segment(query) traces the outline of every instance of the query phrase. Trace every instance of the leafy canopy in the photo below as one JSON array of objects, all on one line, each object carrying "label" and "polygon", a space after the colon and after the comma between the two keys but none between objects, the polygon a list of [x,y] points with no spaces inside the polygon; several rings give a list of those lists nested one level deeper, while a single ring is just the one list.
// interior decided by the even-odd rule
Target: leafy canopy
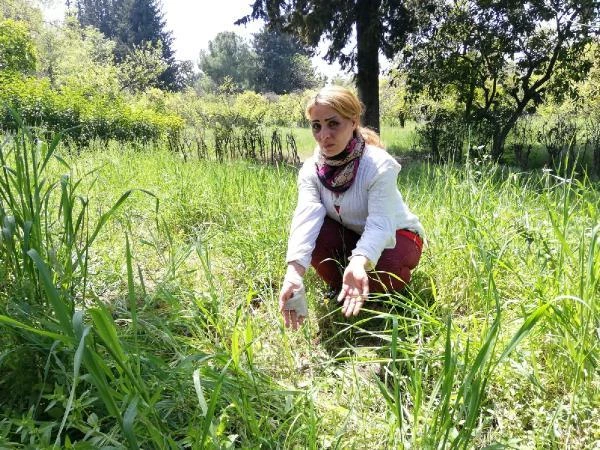
[{"label": "leafy canopy", "polygon": [[35,48],[27,27],[25,23],[9,19],[4,20],[0,20],[0,71],[4,71],[24,73],[30,73],[35,70],[37,57]]},{"label": "leafy canopy", "polygon": [[592,39],[593,25],[598,16],[598,4],[595,0],[548,2],[530,1],[491,2],[487,0],[467,0],[458,2],[435,0],[422,4],[416,16],[419,23],[418,32],[411,35],[409,47],[404,51],[403,67],[408,72],[408,85],[413,93],[427,92],[439,100],[448,94],[455,95],[464,109],[464,118],[468,121],[486,122],[494,156],[500,156],[506,137],[520,116],[526,111],[541,104],[550,87],[559,87],[558,91],[567,93],[569,84],[584,77],[592,62],[583,56],[585,49]]}]

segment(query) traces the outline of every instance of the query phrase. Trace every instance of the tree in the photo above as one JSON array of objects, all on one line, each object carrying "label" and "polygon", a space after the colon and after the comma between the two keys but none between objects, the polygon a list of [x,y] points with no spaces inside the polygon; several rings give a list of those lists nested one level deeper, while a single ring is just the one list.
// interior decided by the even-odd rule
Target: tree
[{"label": "tree", "polygon": [[157,79],[164,73],[167,68],[167,63],[164,61],[162,53],[162,45],[159,40],[159,45],[155,46],[147,41],[143,41],[145,45],[139,46],[134,46],[133,50],[128,53],[118,66],[119,72],[119,78],[122,86],[131,92],[142,92],[153,86]]},{"label": "tree", "polygon": [[35,47],[25,24],[11,19],[0,20],[0,71],[8,72],[29,73],[35,71],[37,57]]},{"label": "tree", "polygon": [[129,50],[151,43],[156,48],[160,48],[162,53],[162,57],[167,66],[158,78],[158,86],[165,89],[174,90],[177,86],[177,66],[174,51],[172,48],[173,38],[170,32],[166,31],[166,23],[157,0],[126,0],[127,19],[127,25],[125,29],[121,29],[120,34],[120,38],[127,46]]},{"label": "tree", "polygon": [[11,19],[27,23],[30,30],[37,32],[43,27],[43,16],[42,11],[34,4],[37,3],[29,0],[3,0],[0,3],[0,19]]},{"label": "tree", "polygon": [[151,84],[165,89],[174,90],[179,87],[178,65],[175,59],[172,47],[173,38],[170,32],[166,31],[166,24],[157,0],[76,0],[75,9],[78,20],[82,26],[92,26],[98,29],[107,37],[115,41],[115,56],[118,62],[137,57],[131,54],[138,52],[140,48],[148,49],[150,44],[155,50],[160,50],[163,60],[166,65],[164,69]]},{"label": "tree", "polygon": [[401,74],[396,73],[396,71],[392,71],[389,77],[385,77],[380,80],[381,114],[382,122],[389,124],[398,124],[403,129],[409,117],[409,104],[407,100],[406,82],[405,77]]},{"label": "tree", "polygon": [[565,91],[565,86],[584,77],[591,60],[583,57],[584,51],[592,36],[592,25],[597,18],[598,4],[595,0],[567,0],[547,2],[532,1],[516,2],[491,2],[487,0],[468,0],[457,2],[434,0],[418,14],[420,24],[418,32],[414,33],[405,54],[404,67],[408,72],[408,85],[412,92],[427,91],[439,99],[452,91],[464,109],[464,118],[467,123],[481,123],[489,130],[492,156],[497,159],[502,155],[505,140],[520,116],[528,109],[533,109],[542,102],[549,88],[554,85]]},{"label": "tree", "polygon": [[57,90],[72,89],[82,92],[90,96],[101,94],[111,98],[116,98],[122,90],[121,80],[123,75],[115,63],[113,54],[115,43],[103,35],[100,31],[93,27],[81,27],[74,17],[68,17],[63,25],[55,29],[49,29],[40,37],[39,50],[39,71],[41,75],[48,77],[52,87]]},{"label": "tree", "polygon": [[[343,69],[352,69],[356,66],[356,83],[359,97],[365,106],[363,123],[379,131],[379,99],[378,94],[379,52],[390,58],[403,47],[411,25],[410,13],[401,0],[254,0],[252,13],[238,20],[236,24],[244,24],[251,20],[264,19],[270,28],[284,31],[300,38],[305,44],[314,49],[325,36],[331,43],[324,58],[330,63],[337,60]],[[356,47],[344,54],[344,49],[350,41],[354,30],[356,31]]]},{"label": "tree", "polygon": [[257,64],[256,56],[251,50],[249,45],[239,36],[232,32],[220,32],[213,40],[209,41],[208,47],[208,51],[203,50],[201,51],[198,65],[200,70],[214,82],[218,86],[224,83],[226,79],[234,83],[237,90],[253,89],[254,85],[255,76]]},{"label": "tree", "polygon": [[258,92],[273,92],[277,94],[283,94],[298,90],[312,89],[322,83],[311,63],[309,56],[310,52],[295,37],[279,32],[264,29],[254,35],[253,48],[256,55],[257,65],[255,87]]}]

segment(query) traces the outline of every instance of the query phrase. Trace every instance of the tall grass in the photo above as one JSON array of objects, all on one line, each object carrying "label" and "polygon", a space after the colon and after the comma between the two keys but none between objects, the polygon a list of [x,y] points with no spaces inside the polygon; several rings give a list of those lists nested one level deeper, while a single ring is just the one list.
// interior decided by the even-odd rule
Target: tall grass
[{"label": "tall grass", "polygon": [[[89,250],[103,228],[134,190],[128,190],[104,213],[90,218],[89,202],[75,193],[83,180],[70,181],[70,177],[62,177],[60,195],[52,196],[56,183],[44,191],[45,182],[52,174],[47,169],[52,155],[68,169],[69,165],[55,154],[57,139],[48,147],[36,140],[29,129],[23,128],[12,142],[1,148],[4,176],[2,187],[2,220],[14,226],[3,231],[2,259],[14,261],[2,280],[7,294],[0,305],[0,323],[5,330],[2,341],[4,374],[1,381],[4,414],[15,419],[7,423],[4,439],[40,447],[67,446],[81,439],[95,446],[115,445],[128,447],[179,448],[189,437],[182,426],[193,426],[188,422],[182,423],[172,404],[173,389],[182,382],[177,378],[189,372],[188,387],[192,385],[189,349],[184,358],[177,338],[154,317],[150,322],[139,312],[130,242],[126,233],[123,257],[126,263],[127,310],[120,312],[125,329],[121,330],[114,308],[87,289]],[[226,401],[238,411],[243,423],[249,430],[249,441],[268,442],[273,438],[259,436],[268,411],[293,394],[279,392],[268,378],[245,368],[252,367],[252,325],[240,319],[243,325],[235,325],[231,345],[214,343],[206,352],[201,350],[193,371],[197,398],[202,400],[201,378],[209,392],[210,408],[203,402],[193,406],[191,398],[181,398],[194,417],[199,408],[203,413],[197,424],[202,434],[189,441],[201,449],[210,444],[219,447],[224,443],[216,408]],[[148,338],[157,330],[168,347],[151,357]],[[21,385],[17,377],[24,372],[31,372],[32,385]],[[176,302],[174,293],[162,287],[156,293]],[[36,400],[28,406],[26,393],[32,387]],[[168,258],[170,270],[177,271],[172,253]],[[22,298],[14,298],[23,285],[28,288]],[[81,199],[81,210],[76,209],[73,199]],[[35,382],[35,375],[43,367],[43,376]],[[168,281],[172,282],[175,273],[167,271]],[[27,413],[27,424],[18,418]],[[245,333],[237,338],[240,326]],[[139,283],[145,284],[140,271]]]},{"label": "tall grass", "polygon": [[[281,277],[290,216],[295,202],[295,169],[286,166],[266,167],[247,162],[185,161],[162,148],[109,147],[60,156],[58,143],[32,191],[45,198],[39,219],[43,246],[22,252],[25,231],[15,224],[12,243],[3,239],[1,258],[17,261],[1,273],[0,332],[0,443],[6,447],[89,445],[96,447],[198,448],[589,448],[598,438],[600,378],[598,367],[599,189],[589,179],[559,178],[551,172],[521,173],[482,163],[459,168],[418,163],[405,167],[398,182],[404,197],[426,226],[428,245],[407,293],[374,297],[357,319],[344,320],[337,305],[322,301],[320,282],[311,271],[306,280],[312,315],[298,334],[283,329],[276,302]],[[13,182],[16,142],[4,142],[4,179]],[[15,216],[22,203],[1,199],[4,217]],[[27,156],[40,147],[25,136]],[[49,251],[46,242],[59,243],[70,250]],[[25,372],[29,391],[15,388]],[[64,170],[70,174],[63,190],[60,180]],[[30,296],[44,308],[29,308]]]}]

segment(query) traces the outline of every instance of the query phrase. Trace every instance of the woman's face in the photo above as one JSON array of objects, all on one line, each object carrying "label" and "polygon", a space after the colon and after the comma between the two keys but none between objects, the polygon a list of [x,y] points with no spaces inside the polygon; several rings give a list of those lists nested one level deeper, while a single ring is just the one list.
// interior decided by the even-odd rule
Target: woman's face
[{"label": "woman's face", "polygon": [[351,139],[357,126],[357,120],[348,119],[342,116],[334,109],[328,106],[316,104],[311,108],[309,113],[313,135],[319,146],[323,155],[327,157],[332,157],[337,155],[343,151]]}]

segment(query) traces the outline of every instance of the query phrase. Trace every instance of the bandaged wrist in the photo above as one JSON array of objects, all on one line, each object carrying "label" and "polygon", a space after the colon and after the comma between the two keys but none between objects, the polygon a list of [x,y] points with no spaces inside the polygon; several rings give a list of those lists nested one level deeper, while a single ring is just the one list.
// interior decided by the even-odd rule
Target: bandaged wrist
[{"label": "bandaged wrist", "polygon": [[294,291],[294,295],[286,302],[283,309],[286,310],[294,310],[298,316],[302,316],[306,317],[308,314],[305,288],[302,286],[301,288]]},{"label": "bandaged wrist", "polygon": [[303,284],[303,277],[297,273],[294,269],[288,267],[288,271],[287,269],[284,279],[284,283],[286,281],[298,286],[302,286]]}]

